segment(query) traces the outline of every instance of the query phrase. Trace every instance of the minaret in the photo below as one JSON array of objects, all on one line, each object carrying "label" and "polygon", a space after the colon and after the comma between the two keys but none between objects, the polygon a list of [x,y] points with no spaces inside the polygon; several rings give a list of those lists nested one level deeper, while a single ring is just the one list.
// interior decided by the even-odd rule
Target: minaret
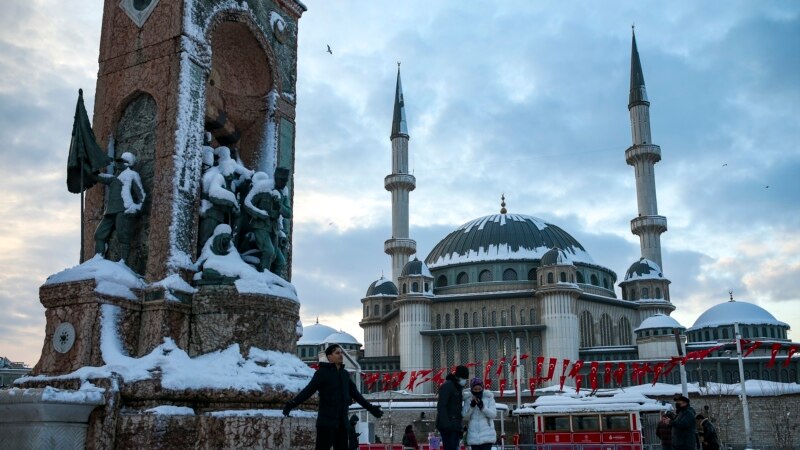
[{"label": "minaret", "polygon": [[631,221],[631,232],[640,237],[641,256],[656,263],[663,271],[660,240],[660,235],[667,230],[667,222],[665,217],[658,215],[654,167],[661,158],[660,146],[652,144],[650,128],[649,105],[646,92],[645,84],[634,33],[632,41],[631,71],[629,105],[633,145],[626,150],[625,154],[627,163],[635,168],[636,185],[638,208],[638,216]]},{"label": "minaret", "polygon": [[416,253],[416,242],[409,238],[409,193],[417,187],[415,177],[409,173],[408,143],[409,137],[405,115],[403,95],[400,74],[400,62],[398,67],[391,136],[392,150],[392,173],[385,178],[385,189],[392,194],[392,237],[385,242],[384,251],[392,257],[392,281],[398,286],[398,279],[404,266],[408,261],[410,255]]}]

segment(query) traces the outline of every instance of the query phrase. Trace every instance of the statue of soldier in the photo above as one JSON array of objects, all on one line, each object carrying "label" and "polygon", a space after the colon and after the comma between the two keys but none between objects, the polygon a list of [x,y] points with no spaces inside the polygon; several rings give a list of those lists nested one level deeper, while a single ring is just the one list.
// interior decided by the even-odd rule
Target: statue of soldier
[{"label": "statue of soldier", "polygon": [[250,218],[247,229],[252,233],[256,246],[260,252],[260,259],[256,269],[260,271],[268,270],[279,275],[285,270],[286,260],[279,247],[279,239],[282,227],[280,222],[282,217],[287,218],[291,217],[291,210],[285,188],[289,178],[289,170],[280,167],[275,169],[275,176],[274,183],[266,174],[260,173],[253,177],[253,184],[244,202],[245,210]]},{"label": "statue of soldier", "polygon": [[115,230],[119,246],[119,253],[122,261],[128,260],[134,228],[134,220],[141,210],[145,197],[144,191],[139,174],[131,168],[135,163],[135,156],[129,152],[125,152],[115,160],[115,168],[116,176],[102,173],[92,175],[97,182],[105,184],[109,187],[106,207],[103,218],[97,228],[94,236],[96,248],[95,254],[105,255],[108,239]]},{"label": "statue of soldier", "polygon": [[275,236],[276,255],[270,270],[275,274],[285,279],[288,277],[287,270],[287,258],[289,246],[288,230],[285,227],[285,219],[292,219],[292,210],[288,193],[287,185],[290,175],[289,169],[282,167],[277,167],[275,171],[275,188],[280,194],[280,207],[279,205],[280,216],[278,220],[278,225]]},{"label": "statue of soldier", "polygon": [[216,167],[211,167],[203,177],[202,184],[202,196],[198,237],[198,246],[201,250],[205,243],[212,235],[216,227],[221,224],[231,224],[240,212],[238,202],[234,193],[228,187],[223,175],[216,171]]}]

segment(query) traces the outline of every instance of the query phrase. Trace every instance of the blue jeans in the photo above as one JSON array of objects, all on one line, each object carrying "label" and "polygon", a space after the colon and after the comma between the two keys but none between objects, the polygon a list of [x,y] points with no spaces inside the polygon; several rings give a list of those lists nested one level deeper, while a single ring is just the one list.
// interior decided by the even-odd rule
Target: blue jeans
[{"label": "blue jeans", "polygon": [[460,440],[462,435],[461,431],[446,431],[441,433],[442,443],[443,445],[442,450],[458,450],[459,448]]}]

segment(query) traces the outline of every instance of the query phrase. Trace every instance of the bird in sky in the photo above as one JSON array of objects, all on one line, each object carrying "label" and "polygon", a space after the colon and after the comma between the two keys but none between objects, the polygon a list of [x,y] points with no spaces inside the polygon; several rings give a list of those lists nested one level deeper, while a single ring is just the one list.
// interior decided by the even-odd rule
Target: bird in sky
[{"label": "bird in sky", "polygon": [[328,46],[327,44],[327,52],[331,54],[331,55],[333,54],[331,49],[329,44]]},{"label": "bird in sky", "polygon": [[728,165],[729,164],[725,163],[722,165],[724,167]]}]

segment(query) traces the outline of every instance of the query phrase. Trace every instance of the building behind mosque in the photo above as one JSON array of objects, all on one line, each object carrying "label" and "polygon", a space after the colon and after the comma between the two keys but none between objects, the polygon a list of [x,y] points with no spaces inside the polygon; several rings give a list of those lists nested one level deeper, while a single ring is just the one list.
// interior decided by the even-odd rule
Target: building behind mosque
[{"label": "building behind mosque", "polygon": [[[561,227],[529,215],[508,212],[503,199],[499,213],[477,218],[455,229],[431,249],[424,261],[410,256],[417,254],[416,242],[409,235],[409,200],[417,181],[408,166],[408,132],[399,67],[397,77],[391,136],[392,171],[384,180],[392,200],[392,236],[383,247],[392,260],[392,278],[374,280],[361,300],[363,308],[364,350],[359,362],[362,370],[380,372],[448,368],[458,364],[477,363],[477,375],[488,361],[507,360],[502,378],[509,379],[509,363],[514,355],[516,338],[520,340],[520,353],[532,356],[522,362],[523,380],[534,374],[537,356],[558,359],[559,372],[563,360],[639,363],[666,361],[678,354],[675,330],[687,339],[686,351],[707,350],[723,344],[701,361],[686,364],[689,382],[735,382],[739,380],[733,325],[739,323],[742,338],[761,341],[763,346],[746,359],[744,378],[797,383],[800,361],[768,367],[772,344],[781,343],[783,356],[793,344],[786,336],[790,326],[755,304],[730,299],[705,311],[688,330],[669,315],[676,309],[670,298],[670,281],[663,270],[660,235],[667,230],[667,218],[658,214],[654,165],[661,160],[661,149],[651,139],[648,97],[636,42],[633,35],[629,99],[632,145],[624,151],[626,163],[634,168],[638,209],[631,223],[631,232],[640,238],[641,258],[632,263],[621,279],[601,261],[595,261],[585,247]],[[680,383],[678,369],[661,378],[666,383]],[[316,338],[317,353],[321,343],[333,340]],[[352,335],[341,342],[352,348]],[[316,335],[318,324],[305,328]],[[632,384],[629,372],[622,385]],[[621,289],[621,299],[616,295],[615,284]],[[309,351],[298,341],[298,351]],[[605,384],[602,376],[599,387],[613,387]],[[321,332],[330,335],[331,328]]]}]

